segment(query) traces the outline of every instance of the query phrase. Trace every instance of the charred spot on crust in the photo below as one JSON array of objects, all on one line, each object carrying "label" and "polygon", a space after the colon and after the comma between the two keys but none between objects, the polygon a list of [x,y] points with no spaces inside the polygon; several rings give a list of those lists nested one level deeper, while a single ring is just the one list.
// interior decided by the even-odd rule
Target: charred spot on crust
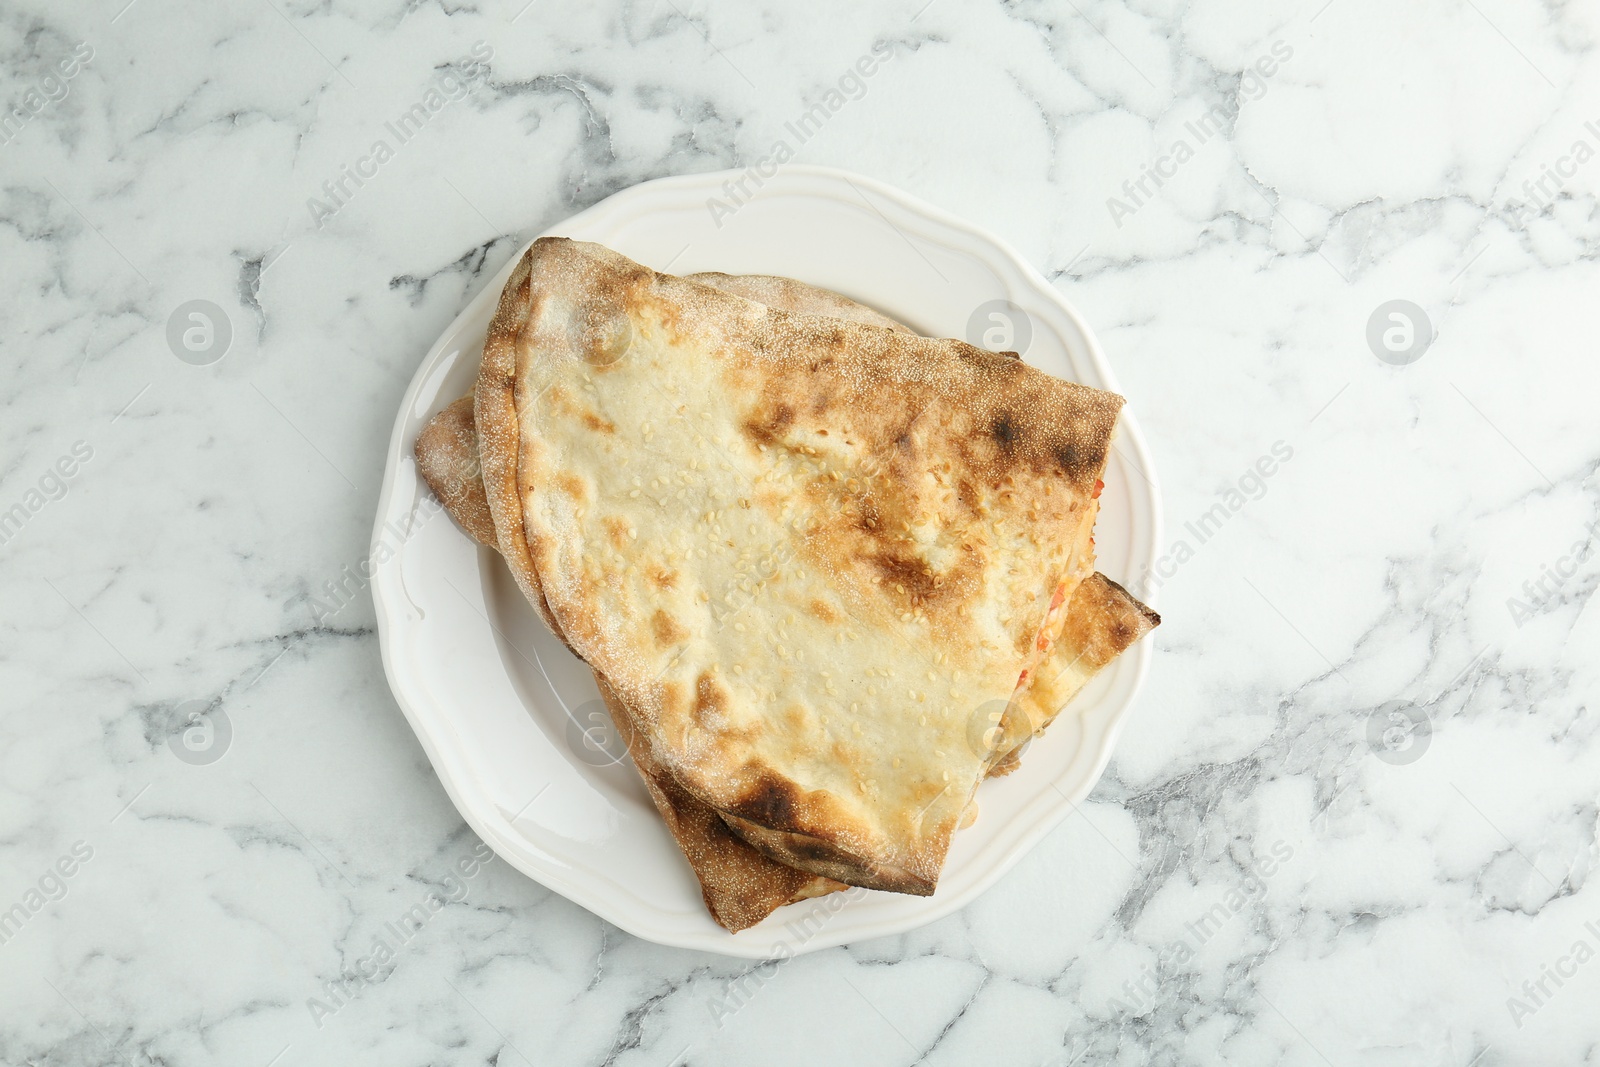
[{"label": "charred spot on crust", "polygon": [[1023,431],[1012,419],[1009,413],[1002,413],[993,419],[989,428],[991,435],[1005,452],[1010,452],[1022,438]]},{"label": "charred spot on crust", "polygon": [[925,896],[934,893],[934,882],[909,870],[866,859],[840,844],[801,830],[788,830],[759,824],[757,820],[730,811],[725,817],[746,842],[778,862],[786,864],[801,864],[812,873],[866,887]]},{"label": "charred spot on crust", "polygon": [[801,799],[799,791],[792,782],[768,773],[762,773],[748,793],[739,799],[733,812],[736,816],[772,830],[795,832],[798,828],[796,815]]},{"label": "charred spot on crust", "polygon": [[591,411],[586,410],[580,415],[584,424],[591,432],[610,434],[615,432],[614,424]]},{"label": "charred spot on crust", "polygon": [[880,552],[870,557],[870,561],[883,577],[884,581],[903,588],[907,597],[914,603],[920,603],[932,595],[935,588],[935,576],[927,561],[918,556],[910,556],[887,552]]},{"label": "charred spot on crust", "polygon": [[745,434],[759,444],[772,446],[787,430],[794,422],[794,412],[790,405],[780,402],[769,411],[755,413],[744,421],[742,428]]},{"label": "charred spot on crust", "polygon": [[838,863],[853,864],[858,861],[855,857],[823,840],[815,837],[797,835],[788,843],[792,852],[797,858],[815,863]]},{"label": "charred spot on crust", "polygon": [[1103,465],[1104,457],[1103,452],[1097,454],[1092,450],[1086,450],[1070,439],[1061,441],[1053,447],[1051,454],[1063,474],[1075,480],[1081,480],[1095,477]]}]

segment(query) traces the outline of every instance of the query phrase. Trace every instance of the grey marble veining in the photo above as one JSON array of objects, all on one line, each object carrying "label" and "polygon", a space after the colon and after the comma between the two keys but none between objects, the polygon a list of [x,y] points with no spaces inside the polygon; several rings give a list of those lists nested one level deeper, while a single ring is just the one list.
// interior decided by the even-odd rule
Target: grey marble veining
[{"label": "grey marble veining", "polygon": [[[1597,856],[1600,454],[1593,310],[1600,242],[1600,10],[1585,4],[1314,1],[1296,7],[1189,2],[752,4],[244,0],[227,5],[21,0],[0,7],[0,338],[0,1063],[23,1065],[1014,1063],[1568,1064],[1593,1061],[1600,1034],[1600,898],[1587,880]],[[470,296],[530,235],[618,190],[659,175],[751,166],[787,137],[797,160],[863,171],[991,229],[1018,247],[1093,323],[1151,444],[1162,478],[1166,544],[1155,572],[1127,576],[1163,610],[1155,665],[1108,773],[1088,802],[974,905],[918,931],[761,966],[639,942],[506,867],[461,823],[388,692],[364,595],[325,615],[307,605],[365,555],[394,410],[418,359]],[[876,45],[891,57],[800,144],[786,129]],[[176,357],[189,301],[214,304],[230,337],[221,360]],[[1383,306],[1403,299],[1432,327],[1383,349]]]}]

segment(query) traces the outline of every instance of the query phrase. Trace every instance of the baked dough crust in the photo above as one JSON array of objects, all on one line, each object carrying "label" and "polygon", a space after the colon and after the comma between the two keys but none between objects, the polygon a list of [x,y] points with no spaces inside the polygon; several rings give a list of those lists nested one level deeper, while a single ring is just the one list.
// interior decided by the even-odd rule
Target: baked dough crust
[{"label": "baked dough crust", "polygon": [[509,280],[486,342],[474,406],[486,493],[501,551],[529,598],[626,705],[660,766],[688,793],[720,813],[751,842],[784,863],[856,885],[927,895],[933,891],[951,836],[997,753],[967,743],[970,713],[1013,694],[1019,674],[1048,650],[1047,609],[1070,598],[1091,570],[1095,495],[1121,397],[1056,379],[1003,355],[874,326],[788,313],[688,280],[654,272],[602,247],[550,237],[534,243]]},{"label": "baked dough crust", "polygon": [[[708,911],[719,924],[735,933],[760,921],[782,905],[846,888],[841,882],[805,872],[770,859],[734,833],[718,814],[682,789],[657,763],[632,724],[631,712],[598,676],[596,681],[616,723],[629,741],[629,752],[657,808],[697,876]],[[1110,579],[1096,573],[1081,584],[1070,605],[1061,638],[1022,699],[1031,733],[1040,733],[1088,679],[1160,620]],[[453,517],[476,541],[495,548],[498,542],[479,470],[471,393],[442,409],[419,435],[414,447],[421,474]],[[694,274],[690,278],[784,310],[843,318],[906,332],[908,328],[848,298],[783,277]],[[1025,736],[1013,737],[989,775],[1006,774],[1017,767]],[[749,827],[748,832],[760,837],[762,828]]]}]

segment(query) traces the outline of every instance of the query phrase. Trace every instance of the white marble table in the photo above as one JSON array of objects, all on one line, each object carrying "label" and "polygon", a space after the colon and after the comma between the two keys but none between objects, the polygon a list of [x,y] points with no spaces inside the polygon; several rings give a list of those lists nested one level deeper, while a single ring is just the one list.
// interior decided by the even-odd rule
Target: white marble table
[{"label": "white marble table", "polygon": [[[1587,881],[1597,854],[1600,451],[1596,341],[1600,96],[1595,5],[1493,1],[1276,5],[926,2],[837,4],[471,2],[14,0],[0,8],[6,122],[0,156],[0,910],[0,1063],[45,1065],[970,1063],[1537,1064],[1592,1061],[1600,1031],[1600,893]],[[658,175],[749,166],[788,136],[800,161],[858,169],[995,230],[1050,278],[1095,324],[1160,463],[1170,551],[1144,583],[1165,615],[1154,668],[1111,769],[1088,803],[975,905],[924,930],[764,967],[639,942],[479,852],[389,695],[356,565],[367,549],[383,450],[401,391],[423,352],[470,295],[528,236],[618,189]],[[785,131],[875,47],[890,58],[802,141]],[[434,896],[449,901],[405,939],[391,923]],[[188,302],[215,304],[229,338],[195,324]],[[333,999],[325,984],[364,959],[371,974]],[[229,736],[181,740],[195,709]],[[346,584],[336,612],[311,612],[330,582]],[[1386,318],[1390,301],[1411,301],[1411,324]]]}]

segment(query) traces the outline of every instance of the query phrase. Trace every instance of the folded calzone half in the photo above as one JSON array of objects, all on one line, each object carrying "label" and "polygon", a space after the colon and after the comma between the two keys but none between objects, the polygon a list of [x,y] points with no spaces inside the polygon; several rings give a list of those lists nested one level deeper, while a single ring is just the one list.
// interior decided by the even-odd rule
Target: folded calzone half
[{"label": "folded calzone half", "polygon": [[499,547],[530,599],[627,707],[659,767],[754,847],[790,866],[855,885],[929,894],[977,782],[1004,757],[1009,729],[973,729],[974,718],[1004,706],[1050,653],[1079,584],[1093,569],[1091,538],[1098,488],[1120,397],[1055,379],[1008,356],[880,327],[781,311],[690,280],[655,273],[599,246],[546,238],[531,248],[507,284],[485,348],[474,413],[487,499]]}]

